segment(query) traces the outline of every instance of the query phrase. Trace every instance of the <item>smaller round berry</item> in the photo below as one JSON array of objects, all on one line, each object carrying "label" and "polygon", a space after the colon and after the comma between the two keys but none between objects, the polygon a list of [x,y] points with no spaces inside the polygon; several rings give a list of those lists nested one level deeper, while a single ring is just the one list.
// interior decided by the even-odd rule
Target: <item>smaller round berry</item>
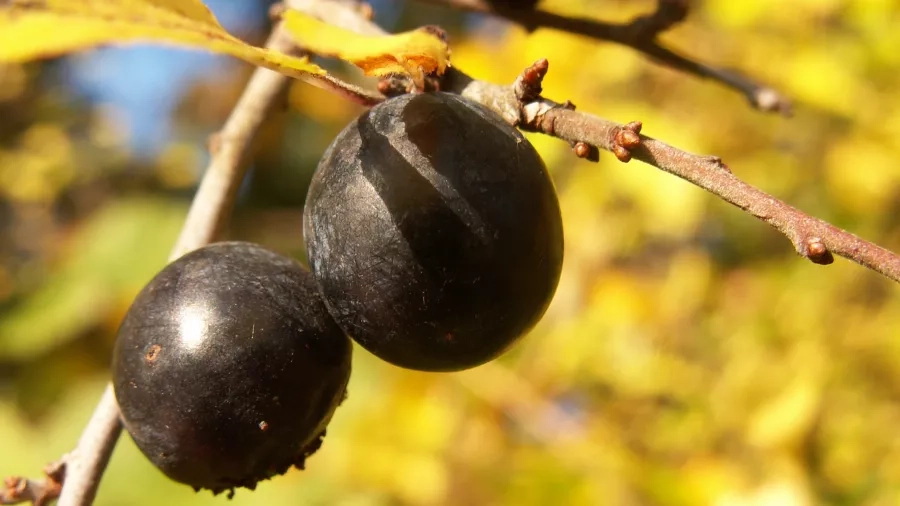
[{"label": "smaller round berry", "polygon": [[169,264],[141,291],[129,309],[118,334],[113,361],[113,382],[124,426],[142,452],[165,474],[177,481],[216,493],[238,487],[254,488],[257,482],[285,472],[292,466],[303,468],[306,458],[317,449],[335,409],[344,398],[351,367],[351,343],[328,314],[309,271],[292,260],[252,243],[229,242],[210,245],[188,254]]}]

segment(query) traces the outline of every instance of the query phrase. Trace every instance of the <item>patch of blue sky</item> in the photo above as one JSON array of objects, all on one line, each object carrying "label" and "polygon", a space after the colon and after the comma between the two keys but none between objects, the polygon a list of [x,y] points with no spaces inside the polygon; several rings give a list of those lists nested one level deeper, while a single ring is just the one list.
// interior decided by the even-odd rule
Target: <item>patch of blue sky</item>
[{"label": "patch of blue sky", "polygon": [[[152,157],[171,140],[172,113],[191,83],[205,76],[227,70],[230,65],[239,64],[234,58],[200,51],[147,44],[119,47],[105,47],[69,58],[64,65],[67,82],[76,93],[94,102],[109,105],[120,114],[129,133],[130,148],[137,157]],[[269,0],[204,0],[222,24],[231,33],[246,33],[262,29],[267,22]]]}]

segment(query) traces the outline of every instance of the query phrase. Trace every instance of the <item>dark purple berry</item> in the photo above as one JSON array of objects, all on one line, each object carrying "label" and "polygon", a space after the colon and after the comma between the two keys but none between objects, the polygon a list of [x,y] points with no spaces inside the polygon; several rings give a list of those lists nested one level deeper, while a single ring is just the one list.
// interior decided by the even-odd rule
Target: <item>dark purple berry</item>
[{"label": "dark purple berry", "polygon": [[303,467],[305,458],[317,449],[335,409],[344,397],[351,366],[351,342],[327,313],[310,272],[292,260],[251,243],[232,242],[213,244],[183,256],[166,267],[138,294],[120,327],[113,358],[113,382],[124,425],[142,452],[163,472],[176,481],[217,492],[238,487],[254,488],[258,481],[283,473],[292,466]]},{"label": "dark purple berry", "polygon": [[540,319],[549,304],[557,286],[563,255],[563,237],[560,210],[553,184],[538,153],[521,134],[488,109],[459,96],[440,92],[399,96],[375,106],[343,130],[327,150],[312,181],[305,208],[304,235],[312,269],[333,318],[353,339],[378,357],[405,368],[434,371],[455,371],[480,365],[502,354]]}]

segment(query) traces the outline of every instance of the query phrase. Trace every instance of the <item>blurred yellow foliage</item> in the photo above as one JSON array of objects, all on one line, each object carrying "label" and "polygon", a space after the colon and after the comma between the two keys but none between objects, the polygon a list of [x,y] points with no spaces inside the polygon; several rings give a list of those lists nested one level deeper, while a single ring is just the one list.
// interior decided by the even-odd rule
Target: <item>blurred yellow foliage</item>
[{"label": "blurred yellow foliage", "polygon": [[13,100],[19,97],[24,91],[27,84],[27,76],[22,66],[18,65],[0,65],[0,102]]},{"label": "blurred yellow foliage", "polygon": [[35,124],[22,135],[20,146],[15,152],[0,153],[0,192],[4,193],[12,200],[27,202],[50,202],[57,196],[58,192],[69,184],[75,175],[70,159],[72,155],[72,147],[65,132],[56,124]]},{"label": "blurred yellow foliage", "polygon": [[190,188],[197,184],[200,176],[199,169],[202,165],[203,155],[195,144],[181,143],[172,143],[162,150],[157,160],[156,171],[161,182],[165,185],[172,188]]}]

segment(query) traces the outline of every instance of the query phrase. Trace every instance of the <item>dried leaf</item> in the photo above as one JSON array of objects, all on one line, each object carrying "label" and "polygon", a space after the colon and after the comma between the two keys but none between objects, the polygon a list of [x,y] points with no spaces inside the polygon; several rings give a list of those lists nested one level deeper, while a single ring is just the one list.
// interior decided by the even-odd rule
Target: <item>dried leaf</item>
[{"label": "dried leaf", "polygon": [[379,36],[363,35],[330,25],[298,11],[289,9],[284,12],[283,19],[286,27],[302,46],[314,53],[326,56],[333,56],[350,62],[361,68],[366,75],[380,76],[397,73],[408,74],[419,80],[424,74],[435,72],[442,75],[449,64],[449,47],[445,39],[434,30],[426,27],[398,34]]},{"label": "dried leaf", "polygon": [[325,71],[307,60],[247,44],[227,32],[203,3],[197,0],[12,0],[0,9],[0,62],[20,62],[56,56],[107,44],[143,42],[157,42],[193,47],[230,55],[260,66],[273,69],[295,77],[324,76]]}]

